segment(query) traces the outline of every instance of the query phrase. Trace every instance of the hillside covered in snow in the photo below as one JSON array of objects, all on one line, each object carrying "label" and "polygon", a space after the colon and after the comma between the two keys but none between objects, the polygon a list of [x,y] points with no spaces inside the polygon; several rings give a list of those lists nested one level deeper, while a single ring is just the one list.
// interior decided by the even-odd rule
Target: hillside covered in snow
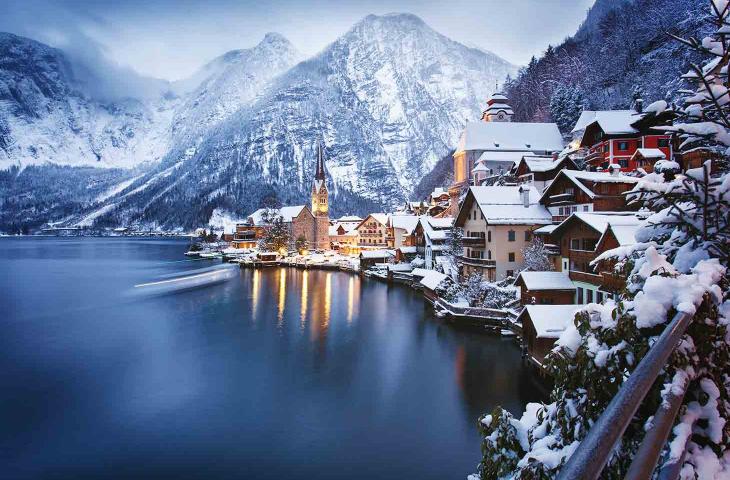
[{"label": "hillside covered in snow", "polygon": [[[325,145],[334,212],[358,212],[389,207],[409,197],[417,183],[455,143],[466,119],[478,116],[487,95],[516,68],[494,54],[459,44],[436,32],[417,17],[407,14],[368,16],[313,58],[306,59],[280,34],[268,34],[256,48],[229,52],[209,63],[189,79],[164,85],[156,98],[97,99],[86,92],[84,83],[77,80],[73,66],[61,51],[21,37],[4,34],[0,39],[0,168],[0,189],[5,197],[0,214],[0,229],[62,220],[66,224],[91,223],[96,226],[139,225],[166,228],[190,228],[206,223],[216,208],[241,216],[273,199],[283,203],[307,201],[317,141]],[[92,169],[78,176],[94,185],[75,185],[73,192],[54,197],[53,189],[43,184],[47,165],[97,167],[108,170],[95,181]],[[77,170],[55,167],[51,176],[76,174]]]}]

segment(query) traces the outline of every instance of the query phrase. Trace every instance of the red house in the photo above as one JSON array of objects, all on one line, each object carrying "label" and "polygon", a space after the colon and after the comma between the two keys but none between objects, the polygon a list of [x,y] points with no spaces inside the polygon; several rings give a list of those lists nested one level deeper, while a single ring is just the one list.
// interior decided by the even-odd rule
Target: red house
[{"label": "red house", "polygon": [[638,168],[647,168],[646,163],[639,165],[634,156],[638,149],[656,149],[662,152],[666,159],[673,159],[673,152],[670,135],[659,132],[651,128],[668,122],[669,114],[640,113],[635,110],[617,110],[615,111],[584,111],[573,129],[574,134],[583,131],[580,147],[588,149],[588,154],[586,158],[587,167],[593,170],[600,168],[607,169],[610,164],[618,164],[623,172],[629,172],[634,171]]}]

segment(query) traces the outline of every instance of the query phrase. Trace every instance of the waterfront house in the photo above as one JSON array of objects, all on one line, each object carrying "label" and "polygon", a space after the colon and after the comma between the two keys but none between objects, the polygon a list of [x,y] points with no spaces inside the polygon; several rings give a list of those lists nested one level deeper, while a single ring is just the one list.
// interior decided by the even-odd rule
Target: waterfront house
[{"label": "waterfront house", "polygon": [[544,305],[563,304],[575,304],[576,287],[565,272],[557,271],[522,271],[515,280],[514,285],[520,288],[520,301],[523,306],[534,304]]},{"label": "waterfront house", "polygon": [[376,250],[367,250],[361,251],[359,255],[360,263],[360,271],[363,272],[376,264],[389,263],[393,263],[395,259],[395,253],[393,250],[381,249]]},{"label": "waterfront house", "polygon": [[439,259],[443,258],[449,247],[449,242],[453,227],[453,217],[443,217],[421,216],[414,230],[414,243],[417,249],[417,252],[425,261],[424,269],[434,269],[440,263]]},{"label": "waterfront house", "polygon": [[343,251],[349,251],[358,246],[358,237],[356,227],[363,220],[356,216],[344,216],[331,222],[329,229],[329,239],[333,249]]},{"label": "waterfront house", "polygon": [[517,322],[522,325],[522,344],[529,361],[543,370],[545,357],[554,347],[555,343],[562,333],[574,320],[576,310],[581,307],[574,305],[526,305],[518,316]]},{"label": "waterfront house", "polygon": [[471,186],[455,220],[455,227],[462,229],[463,254],[458,258],[461,275],[467,276],[473,273],[480,273],[486,280],[493,281],[512,276],[522,268],[523,260],[522,250],[532,239],[534,229],[551,223],[551,216],[548,210],[538,202],[540,195],[533,186]]},{"label": "waterfront house", "polygon": [[565,170],[561,170],[542,194],[540,201],[550,212],[554,223],[560,223],[573,213],[580,212],[620,211],[634,209],[639,207],[627,205],[624,193],[632,189],[640,179],[622,174],[616,170],[612,172],[596,172]]},{"label": "waterfront house", "polygon": [[358,243],[361,248],[380,248],[388,246],[388,214],[382,213],[371,213],[362,220],[355,229],[358,234]]}]

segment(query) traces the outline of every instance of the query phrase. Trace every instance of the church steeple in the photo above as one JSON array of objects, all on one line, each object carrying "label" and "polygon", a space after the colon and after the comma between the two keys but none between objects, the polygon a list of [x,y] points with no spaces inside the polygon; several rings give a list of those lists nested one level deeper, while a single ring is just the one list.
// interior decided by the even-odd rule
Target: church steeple
[{"label": "church steeple", "polygon": [[320,142],[318,142],[317,149],[317,158],[316,165],[315,180],[325,180],[324,158],[323,155],[322,146]]},{"label": "church steeple", "polygon": [[324,153],[321,143],[317,143],[317,148],[316,169],[312,187],[311,198],[311,211],[314,218],[314,222],[313,226],[314,232],[313,239],[315,248],[321,250],[326,250],[330,248],[329,235],[329,205],[328,192],[326,184]]}]

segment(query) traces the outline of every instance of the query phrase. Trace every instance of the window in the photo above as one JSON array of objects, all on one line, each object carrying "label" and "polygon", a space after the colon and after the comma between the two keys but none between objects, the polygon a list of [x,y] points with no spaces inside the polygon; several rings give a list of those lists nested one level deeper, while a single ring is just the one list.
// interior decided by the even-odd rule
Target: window
[{"label": "window", "polygon": [[589,211],[589,207],[588,205],[584,205],[583,207],[583,211],[585,212]]},{"label": "window", "polygon": [[628,142],[624,141],[620,141],[622,142],[618,142],[618,148],[619,150],[624,151],[628,150]]},{"label": "window", "polygon": [[513,242],[515,241],[516,237],[515,231],[514,230],[510,230],[509,232],[508,230],[508,241]]},{"label": "window", "polygon": [[491,261],[492,257],[491,250],[488,250],[487,253],[487,259],[490,259]]},{"label": "window", "polygon": [[572,187],[567,187],[569,188],[565,188],[565,194],[569,194],[570,195],[574,194],[574,188]]},{"label": "window", "polygon": [[602,303],[603,301],[603,292],[599,292],[601,291],[597,292],[596,293],[596,302],[598,303]]},{"label": "window", "polygon": [[609,145],[607,144],[605,144],[603,148],[603,152],[606,153],[610,152],[609,151]]},{"label": "window", "polygon": [[573,238],[575,239],[571,239],[571,250],[579,250],[580,248],[580,241],[581,240]]},{"label": "window", "polygon": [[662,139],[658,139],[657,144],[658,147],[661,148],[668,148],[669,144],[669,139],[663,138]]},{"label": "window", "polygon": [[577,304],[583,304],[583,289],[579,287],[575,290],[577,290]]},{"label": "window", "polygon": [[490,242],[492,241],[492,238],[491,231],[488,231],[487,234],[487,241]]},{"label": "window", "polygon": [[559,207],[559,214],[560,216],[564,215],[564,212],[563,207]]},{"label": "window", "polygon": [[514,275],[514,271],[512,270],[506,270],[506,277],[513,277]]},{"label": "window", "polygon": [[587,289],[586,290],[587,302],[585,303],[592,303],[593,301],[593,290]]},{"label": "window", "polygon": [[531,237],[531,232],[528,230],[527,229],[524,233],[524,239],[526,242],[530,241]]},{"label": "window", "polygon": [[509,252],[508,255],[508,261],[511,262],[515,262],[515,253],[513,252]]},{"label": "window", "polygon": [[618,162],[622,169],[623,168],[628,168],[628,164],[629,160],[627,159],[622,159],[618,161]]}]

